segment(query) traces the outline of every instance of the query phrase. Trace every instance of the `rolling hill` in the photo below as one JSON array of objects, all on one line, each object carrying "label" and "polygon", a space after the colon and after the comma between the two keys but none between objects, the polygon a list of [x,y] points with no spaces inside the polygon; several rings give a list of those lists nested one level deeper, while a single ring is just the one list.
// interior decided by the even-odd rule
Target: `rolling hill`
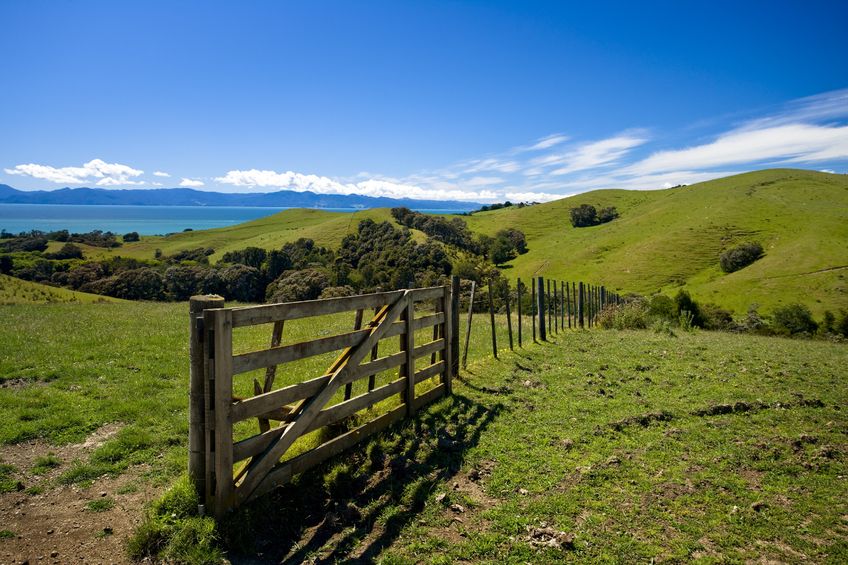
[{"label": "rolling hill", "polygon": [[[530,251],[514,260],[505,273],[511,278],[543,275],[569,280],[594,281],[622,291],[671,294],[684,287],[700,300],[714,302],[742,313],[755,302],[767,310],[784,303],[805,302],[817,315],[826,309],[848,308],[848,176],[789,169],[776,169],[748,173],[678,188],[652,191],[598,190],[536,206],[504,209],[476,214],[466,220],[473,231],[490,235],[507,226],[524,230]],[[765,257],[736,273],[724,274],[719,267],[720,252],[744,241],[759,241],[765,248]],[[570,209],[584,203],[599,206],[615,206],[622,216],[608,224],[578,229],[570,225]]]},{"label": "rolling hill", "polygon": [[[526,279],[537,274],[567,280],[585,280],[625,292],[674,294],[680,287],[689,290],[697,300],[716,303],[742,314],[753,303],[767,311],[781,304],[804,302],[819,316],[826,309],[848,308],[848,176],[789,169],[774,169],[743,174],[679,188],[652,191],[598,190],[547,203],[520,208],[513,207],[462,217],[473,231],[491,235],[506,227],[516,227],[526,233],[529,252],[512,261],[503,271],[509,279]],[[164,237],[147,237],[114,250],[86,248],[87,256],[120,255],[151,259],[157,248],[167,254],[198,247],[214,247],[213,262],[226,251],[252,246],[270,249],[301,237],[313,238],[320,245],[334,247],[365,218],[393,221],[387,208],[344,213],[304,209],[290,210],[228,228],[180,233]],[[765,247],[765,257],[732,275],[723,273],[718,266],[721,252],[743,241],[758,241]],[[570,209],[584,203],[598,207],[615,206],[621,215],[611,223],[579,229],[570,225]]]}]

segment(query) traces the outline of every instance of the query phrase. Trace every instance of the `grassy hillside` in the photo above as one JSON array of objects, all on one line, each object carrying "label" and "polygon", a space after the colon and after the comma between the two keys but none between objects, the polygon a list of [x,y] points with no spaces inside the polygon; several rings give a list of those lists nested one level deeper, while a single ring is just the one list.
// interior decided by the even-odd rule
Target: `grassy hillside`
[{"label": "grassy hillside", "polygon": [[49,286],[0,274],[0,305],[21,304],[68,303],[122,302],[121,300],[109,297],[74,291],[68,289]]},{"label": "grassy hillside", "polygon": [[[606,284],[612,288],[649,294],[657,292],[672,294],[682,287],[688,289],[695,297],[743,312],[753,302],[767,308],[801,300],[816,312],[848,306],[848,180],[847,176],[797,170],[778,169],[749,173],[675,189],[649,191],[599,190],[536,206],[479,213],[467,219],[472,230],[490,235],[505,227],[517,227],[526,233],[530,252],[513,261],[507,275],[525,278],[538,274],[570,280],[584,280]],[[752,265],[729,275],[718,268],[721,251],[747,240],[761,241],[767,255]],[[610,223],[589,228],[572,228],[568,211],[583,203],[617,207],[622,217]]]},{"label": "grassy hillside", "polygon": [[[566,280],[584,280],[627,292],[675,294],[679,288],[687,288],[698,300],[714,302],[742,314],[754,302],[767,311],[782,304],[803,301],[819,316],[824,311],[848,307],[848,176],[789,169],[778,169],[749,173],[675,189],[651,191],[599,190],[532,207],[504,209],[463,217],[474,232],[492,234],[507,226],[524,230],[530,251],[514,260],[504,272],[511,279],[539,274]],[[253,246],[271,249],[304,236],[321,245],[336,248],[346,234],[354,232],[362,218],[393,221],[389,209],[367,210],[351,214],[309,209],[294,209],[228,228],[186,232],[164,237],[149,237],[113,250],[83,246],[87,257],[94,258],[118,255],[151,260],[157,248],[167,255],[184,249],[214,247],[213,263],[227,251]],[[729,275],[718,268],[721,252],[749,239],[759,241],[766,250],[765,257],[748,267]],[[609,224],[586,228],[571,227],[569,210],[585,202],[600,207],[615,206],[622,216]],[[418,240],[426,238],[421,232],[414,232]]]},{"label": "grassy hillside", "polygon": [[[360,220],[371,218],[375,221],[393,221],[389,209],[372,209],[352,213],[334,212],[312,209],[292,209],[248,222],[223,228],[185,232],[166,236],[148,236],[136,243],[125,243],[122,247],[110,250],[82,245],[87,258],[103,258],[116,255],[141,259],[152,259],[156,249],[161,249],[166,256],[178,251],[203,247],[213,247],[216,252],[210,259],[216,262],[225,252],[252,246],[268,249],[280,248],[283,244],[302,238],[312,238],[318,245],[334,248],[338,247],[345,235],[355,232]],[[53,247],[61,247],[62,243],[52,242]]]}]

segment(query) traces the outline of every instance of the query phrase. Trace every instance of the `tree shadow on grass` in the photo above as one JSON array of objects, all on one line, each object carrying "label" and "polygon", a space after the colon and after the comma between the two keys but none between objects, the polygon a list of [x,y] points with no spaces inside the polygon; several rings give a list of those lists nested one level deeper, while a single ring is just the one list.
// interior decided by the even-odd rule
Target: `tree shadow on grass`
[{"label": "tree shadow on grass", "polygon": [[421,512],[427,499],[439,483],[449,480],[458,473],[469,449],[477,445],[481,434],[506,407],[500,402],[484,405],[462,395],[454,394],[358,446],[297,478],[291,483],[240,510],[222,525],[224,543],[231,549],[229,557],[233,564],[264,563],[296,563],[373,562]]}]

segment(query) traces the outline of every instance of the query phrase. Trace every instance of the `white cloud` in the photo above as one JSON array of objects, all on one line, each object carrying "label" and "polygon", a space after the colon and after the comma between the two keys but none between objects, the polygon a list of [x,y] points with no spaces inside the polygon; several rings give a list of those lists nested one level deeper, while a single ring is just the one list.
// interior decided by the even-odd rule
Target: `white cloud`
[{"label": "white cloud", "polygon": [[463,182],[464,185],[473,187],[486,186],[496,184],[501,184],[505,182],[505,179],[498,177],[493,177],[475,176]]},{"label": "white cloud", "polygon": [[152,175],[159,177],[164,177],[166,178],[171,176],[169,173],[161,171],[156,171],[152,173],[154,174]]},{"label": "white cloud", "polygon": [[425,187],[394,179],[374,178],[353,183],[346,183],[323,176],[305,174],[288,171],[283,173],[271,170],[230,170],[225,176],[215,178],[215,182],[240,187],[270,187],[301,192],[309,191],[321,194],[357,194],[375,197],[445,200],[492,201],[497,199],[498,195],[490,190],[461,190],[452,183],[446,182],[434,182]]},{"label": "white cloud", "polygon": [[627,168],[622,172],[633,175],[651,174],[664,171],[702,169],[738,164],[774,161],[799,163],[848,158],[848,126],[829,126],[795,123],[757,129],[737,129],[721,135],[713,142],[685,149],[660,151]]},{"label": "white cloud", "polygon": [[565,196],[561,194],[557,194],[538,192],[508,192],[504,195],[507,200],[519,202],[546,202],[563,198]]},{"label": "white cloud", "polygon": [[819,172],[827,173],[832,174],[836,174],[834,170],[830,169],[821,169]]},{"label": "white cloud", "polygon": [[615,163],[627,154],[630,150],[643,144],[647,141],[644,137],[632,135],[621,135],[613,137],[579,145],[570,151],[558,154],[552,154],[532,159],[533,166],[558,166],[549,173],[555,175],[564,175]]},{"label": "white cloud", "polygon": [[14,175],[27,176],[59,184],[74,184],[79,185],[94,182],[99,186],[142,185],[144,181],[136,181],[130,180],[143,174],[142,170],[135,169],[126,165],[115,163],[107,163],[100,159],[94,159],[78,167],[66,167],[58,168],[50,166],[30,163],[18,165],[11,169],[3,169],[7,174]]},{"label": "white cloud", "polygon": [[560,134],[553,134],[548,136],[539,139],[535,144],[526,149],[532,151],[544,150],[567,141],[570,137]]},{"label": "white cloud", "polygon": [[518,171],[520,167],[519,163],[513,160],[501,160],[494,158],[487,158],[485,159],[473,160],[466,164],[466,168],[461,172],[466,173],[476,173],[480,172],[493,171],[501,173],[512,173]]},{"label": "white cloud", "polygon": [[187,187],[201,187],[205,185],[205,183],[199,180],[192,179],[188,178],[182,178],[178,186]]}]

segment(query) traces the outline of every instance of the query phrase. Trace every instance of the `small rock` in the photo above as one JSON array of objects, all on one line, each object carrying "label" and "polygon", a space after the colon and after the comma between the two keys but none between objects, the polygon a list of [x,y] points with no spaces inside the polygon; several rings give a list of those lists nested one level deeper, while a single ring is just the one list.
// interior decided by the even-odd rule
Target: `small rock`
[{"label": "small rock", "polygon": [[49,535],[54,533],[54,529],[53,528],[49,528],[51,529],[48,529],[46,533]]},{"label": "small rock", "polygon": [[107,496],[107,492],[106,491],[102,491],[101,493],[100,491],[100,497],[105,497]]},{"label": "small rock", "polygon": [[566,450],[568,450],[572,448],[574,444],[573,440],[569,438],[568,438],[561,440],[561,446]]},{"label": "small rock", "polygon": [[54,550],[55,551],[52,551],[50,555],[52,559],[58,557],[59,554],[58,551]]},{"label": "small rock", "polygon": [[519,488],[517,492],[521,495],[524,496],[529,495],[529,491],[528,490],[523,488]]},{"label": "small rock", "polygon": [[459,513],[463,513],[465,512],[465,508],[461,505],[455,503],[450,505],[450,509],[455,512]]},{"label": "small rock", "polygon": [[765,502],[761,501],[757,501],[753,503],[752,503],[750,507],[753,511],[758,512],[759,512],[767,508],[767,504]]},{"label": "small rock", "polygon": [[446,496],[447,496],[446,493],[440,493],[436,495],[435,500],[438,503],[440,503],[445,500]]}]

